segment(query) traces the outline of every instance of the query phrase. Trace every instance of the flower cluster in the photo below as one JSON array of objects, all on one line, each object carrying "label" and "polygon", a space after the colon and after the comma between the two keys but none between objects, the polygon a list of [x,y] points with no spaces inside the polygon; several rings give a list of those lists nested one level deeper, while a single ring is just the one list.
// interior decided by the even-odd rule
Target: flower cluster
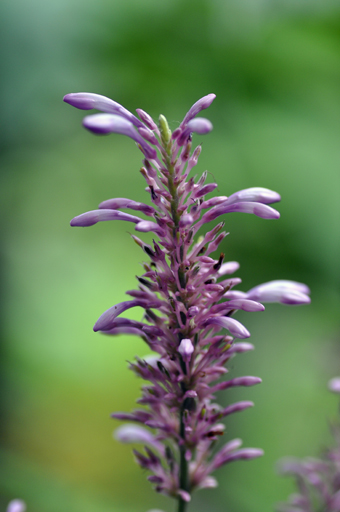
[{"label": "flower cluster", "polygon": [[[217,486],[217,482],[211,475],[218,467],[235,460],[256,458],[264,453],[258,448],[241,448],[241,439],[230,440],[216,454],[212,451],[225,428],[221,420],[231,414],[252,407],[250,400],[233,403],[224,408],[215,403],[215,392],[238,386],[251,386],[261,382],[261,378],[249,376],[220,380],[228,372],[226,365],[235,354],[253,350],[251,343],[236,340],[248,338],[251,333],[233,316],[238,310],[263,311],[262,302],[279,302],[293,305],[310,303],[309,290],[306,285],[290,281],[272,281],[243,292],[234,289],[242,280],[229,276],[240,268],[236,261],[224,262],[224,253],[215,253],[225,237],[224,222],[220,222],[201,236],[201,228],[230,212],[245,212],[266,219],[278,219],[280,214],[268,204],[280,201],[279,193],[263,188],[244,189],[231,195],[205,198],[218,187],[216,183],[206,183],[207,172],[197,179],[189,176],[199,157],[201,145],[192,150],[192,133],[205,134],[212,130],[211,121],[196,116],[211,104],[216,95],[210,94],[197,101],[190,109],[177,129],[172,133],[164,116],[160,116],[158,125],[144,110],[137,109],[138,118],[113,100],[91,93],[66,94],[64,101],[83,110],[97,109],[103,112],[84,117],[83,126],[97,134],[119,133],[128,136],[136,142],[144,157],[141,170],[152,205],[124,198],[109,199],[101,203],[98,209],[77,216],[71,222],[71,226],[90,226],[100,221],[121,220],[133,223],[137,232],[151,232],[156,235],[151,246],[133,234],[133,239],[143,250],[148,260],[144,265],[145,273],[138,278],[138,289],[126,292],[132,299],[113,306],[103,313],[93,328],[108,335],[133,334],[141,337],[155,355],[137,360],[129,366],[140,377],[148,382],[142,389],[142,397],[138,400],[139,408],[130,413],[114,413],[114,418],[131,422],[116,431],[116,438],[122,442],[143,443],[145,452],[134,450],[136,461],[152,474],[148,477],[157,491],[178,499],[180,511],[184,511],[194,489]],[[127,310],[137,306],[144,310],[144,317],[140,322],[119,316]],[[134,210],[138,215],[122,212],[122,209]]]},{"label": "flower cluster", "polygon": [[[292,495],[287,503],[280,504],[278,508],[278,512],[340,512],[340,424],[335,424],[331,426],[332,433],[336,443],[335,447],[326,451],[320,459],[312,458],[307,458],[303,460],[292,458],[288,458],[282,461],[279,467],[280,472],[284,475],[291,475],[295,477],[298,490],[298,493]],[[340,378],[334,378],[329,383],[329,389],[334,392],[340,394]]]}]

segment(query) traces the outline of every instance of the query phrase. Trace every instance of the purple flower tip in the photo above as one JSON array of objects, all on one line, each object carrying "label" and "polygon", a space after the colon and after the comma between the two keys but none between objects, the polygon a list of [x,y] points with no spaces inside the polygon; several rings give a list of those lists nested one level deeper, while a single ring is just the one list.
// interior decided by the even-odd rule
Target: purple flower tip
[{"label": "purple flower tip", "polygon": [[91,226],[101,221],[116,220],[120,220],[129,221],[134,223],[138,223],[142,220],[138,217],[122,212],[116,210],[106,209],[102,209],[100,210],[95,210],[84,213],[72,219],[70,223],[71,226],[86,227]]},{"label": "purple flower tip", "polygon": [[216,95],[212,93],[203,97],[196,102],[189,110],[184,118],[182,124],[181,122],[181,127],[185,126],[189,121],[195,117],[198,113],[207,108],[208,108],[216,97]]},{"label": "purple flower tip", "polygon": [[115,439],[123,443],[133,443],[150,444],[154,444],[155,440],[153,435],[146,429],[142,427],[131,424],[126,424],[121,426],[114,431],[114,435]]},{"label": "purple flower tip", "polygon": [[86,110],[90,110],[94,108],[92,99],[90,99],[87,93],[70,93],[66,95],[65,95],[63,99],[63,101],[79,109]]},{"label": "purple flower tip", "polygon": [[310,303],[311,300],[309,296],[310,290],[305,284],[293,281],[279,280],[275,280],[256,286],[247,292],[247,298],[263,302],[279,302],[288,305],[301,305]]}]

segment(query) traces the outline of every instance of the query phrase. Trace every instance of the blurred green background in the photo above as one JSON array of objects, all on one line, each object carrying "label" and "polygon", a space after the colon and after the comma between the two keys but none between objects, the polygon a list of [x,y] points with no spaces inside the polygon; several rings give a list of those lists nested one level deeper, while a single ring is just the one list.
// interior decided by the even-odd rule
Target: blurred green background
[{"label": "blurred green background", "polygon": [[[276,278],[304,281],[312,288],[312,306],[296,308],[268,304],[265,313],[238,315],[251,332],[256,351],[236,357],[230,375],[254,374],[264,378],[261,387],[226,392],[219,397],[225,405],[239,398],[255,400],[256,407],[228,420],[227,439],[241,436],[246,446],[264,447],[266,456],[256,461],[235,463],[218,472],[219,489],[196,494],[191,511],[267,512],[294,489],[291,481],[276,476],[275,463],[280,457],[314,455],[331,441],[326,420],[336,416],[338,399],[327,392],[327,380],[340,373],[339,317],[340,125],[340,2],[335,0],[91,0],[2,0],[0,10],[1,70],[1,250],[2,356],[0,508],[5,511],[7,501],[17,496],[28,502],[28,512],[145,512],[152,507],[172,511],[175,503],[153,493],[144,473],[134,464],[130,446],[120,446],[110,435],[117,423],[108,418],[112,411],[132,409],[141,383],[127,370],[126,360],[149,353],[141,340],[126,335],[111,339],[92,332],[92,326],[103,310],[124,299],[125,290],[135,287],[135,274],[140,274],[143,255],[128,234],[130,227],[123,223],[104,223],[88,229],[70,229],[68,220],[113,196],[148,201],[139,171],[141,156],[132,141],[119,136],[97,138],[81,128],[83,113],[61,102],[64,93],[86,91],[107,95],[131,110],[142,107],[155,118],[163,112],[174,129],[190,106],[200,97],[214,91],[218,96],[206,114],[214,125],[214,133],[193,140],[204,145],[197,171],[209,170],[210,180],[219,182],[219,195],[228,195],[242,188],[261,186],[281,192],[280,221],[267,221],[248,215],[232,214],[225,218],[230,235],[223,244],[227,259],[241,262],[242,290]],[[132,318],[140,318],[141,311],[131,311]]]}]

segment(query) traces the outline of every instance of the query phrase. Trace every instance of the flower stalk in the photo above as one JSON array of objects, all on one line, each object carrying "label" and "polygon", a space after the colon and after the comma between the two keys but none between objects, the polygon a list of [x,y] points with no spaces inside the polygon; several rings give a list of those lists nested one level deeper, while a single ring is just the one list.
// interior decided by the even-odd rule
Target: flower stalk
[{"label": "flower stalk", "polygon": [[[212,130],[211,121],[196,116],[216,99],[214,93],[203,97],[191,107],[178,128],[172,133],[164,116],[160,116],[158,125],[142,109],[136,109],[140,119],[112,100],[90,93],[66,94],[64,101],[83,110],[95,108],[104,112],[84,117],[83,125],[96,134],[120,133],[133,139],[143,154],[142,175],[146,181],[152,206],[124,198],[109,199],[101,203],[98,209],[76,216],[71,222],[71,226],[89,226],[101,221],[122,220],[135,224],[135,231],[155,233],[153,244],[149,246],[136,236],[132,237],[150,260],[144,263],[145,273],[138,278],[138,289],[126,292],[132,299],[113,306],[103,313],[94,326],[94,330],[110,336],[133,334],[141,337],[154,354],[130,364],[130,369],[147,382],[138,401],[139,408],[130,413],[121,412],[112,414],[114,418],[131,422],[117,430],[115,437],[123,442],[144,444],[144,452],[133,450],[137,463],[152,474],[148,478],[157,491],[177,499],[179,512],[185,512],[193,490],[214,487],[218,484],[210,474],[223,465],[235,460],[253,459],[262,455],[262,450],[254,448],[239,449],[242,443],[239,439],[230,440],[216,453],[216,443],[224,433],[222,419],[253,406],[252,402],[246,401],[230,404],[224,409],[215,402],[215,393],[236,386],[252,386],[261,382],[261,378],[250,376],[220,380],[228,373],[227,364],[235,355],[254,349],[250,343],[236,341],[250,337],[250,333],[234,316],[237,311],[264,311],[263,302],[280,302],[286,304],[304,304],[310,302],[308,286],[290,281],[273,281],[243,292],[234,289],[242,280],[228,277],[240,267],[237,262],[224,262],[225,253],[216,251],[227,234],[222,221],[201,236],[198,232],[207,224],[233,211],[249,213],[265,219],[279,219],[278,211],[267,205],[280,201],[279,193],[263,188],[251,188],[226,196],[206,198],[218,185],[214,183],[206,183],[207,171],[198,179],[188,176],[197,162],[202,147],[191,148],[193,133],[206,134]],[[139,306],[145,311],[141,322],[119,316],[128,309]],[[137,211],[138,215],[121,212],[120,208]]]}]

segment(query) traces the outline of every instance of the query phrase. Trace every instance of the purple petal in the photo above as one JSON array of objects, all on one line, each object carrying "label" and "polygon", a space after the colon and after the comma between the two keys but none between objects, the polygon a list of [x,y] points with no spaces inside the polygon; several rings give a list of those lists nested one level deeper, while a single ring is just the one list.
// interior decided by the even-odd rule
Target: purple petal
[{"label": "purple petal", "polygon": [[114,198],[101,202],[99,205],[99,209],[112,209],[114,210],[123,208],[127,208],[139,211],[141,211],[145,214],[150,216],[154,214],[155,210],[153,207],[146,204],[137,202],[130,199],[124,198]]},{"label": "purple petal", "polygon": [[96,109],[106,113],[117,114],[127,119],[133,123],[137,127],[144,127],[143,123],[135,116],[121,105],[118,103],[104,96],[92,93],[71,93],[64,96],[63,100],[67,103],[79,109],[86,110]]},{"label": "purple petal", "polygon": [[212,209],[204,214],[199,224],[201,224],[215,220],[218,216],[229,213],[234,212],[240,212],[254,214],[262,218],[267,219],[276,219],[280,217],[280,214],[274,209],[264,204],[255,202],[239,202],[229,205],[223,204],[219,206]]},{"label": "purple petal", "polygon": [[122,212],[116,210],[104,209],[100,210],[95,210],[84,213],[72,219],[70,223],[71,226],[76,226],[85,227],[93,225],[101,221],[118,220],[129,221],[137,224],[143,220],[138,217]]},{"label": "purple petal", "polygon": [[223,295],[224,298],[233,299],[245,299],[247,298],[247,294],[244,292],[243,292],[236,290],[230,290]]},{"label": "purple petal", "polygon": [[117,316],[126,310],[137,306],[150,308],[159,306],[160,302],[149,303],[145,301],[137,300],[130,301],[125,301],[113,306],[103,313],[99,318],[92,329],[96,332],[99,331],[106,331],[112,328],[112,325]]},{"label": "purple petal", "polygon": [[190,214],[185,214],[181,216],[179,223],[180,227],[186,227],[192,225],[193,221],[194,220],[192,215]]},{"label": "purple petal", "polygon": [[258,377],[250,376],[245,376],[243,377],[239,377],[232,379],[228,381],[224,381],[216,385],[212,388],[211,388],[213,392],[217,391],[221,391],[232,387],[236,387],[241,386],[248,387],[262,383],[262,379]]},{"label": "purple petal", "polygon": [[217,481],[214,477],[210,476],[206,476],[198,485],[199,490],[200,489],[211,488],[215,488],[218,486],[218,482]]},{"label": "purple petal", "polygon": [[224,462],[226,456],[231,453],[238,449],[242,444],[242,440],[237,438],[232,440],[225,444],[222,448],[215,456],[213,460],[211,465],[211,469],[212,471],[219,468]]},{"label": "purple petal", "polygon": [[223,203],[228,199],[227,196],[217,196],[203,202],[201,206],[201,209],[205,209],[219,205]]},{"label": "purple petal", "polygon": [[228,354],[231,353],[241,353],[246,352],[252,350],[254,350],[254,346],[250,343],[246,342],[240,342],[238,343],[234,343],[231,348],[228,349]]},{"label": "purple petal", "polygon": [[220,414],[224,416],[224,417],[228,415],[232,414],[235,412],[239,412],[254,406],[254,403],[250,401],[241,401],[236,403],[232,404],[224,409]]},{"label": "purple petal", "polygon": [[144,221],[140,219],[140,222],[135,226],[135,230],[139,231],[140,232],[154,232],[160,235],[164,235],[164,231],[163,230],[159,225],[154,222],[150,221]]},{"label": "purple petal", "polygon": [[213,191],[218,185],[215,183],[211,183],[206,185],[192,194],[192,199],[196,199],[201,197]]},{"label": "purple petal", "polygon": [[145,140],[153,145],[157,145],[158,144],[158,140],[150,129],[145,127],[140,127],[142,128],[138,128],[138,130],[143,139],[145,139]]},{"label": "purple petal", "polygon": [[196,102],[189,110],[185,116],[181,124],[181,127],[185,126],[188,122],[192,119],[200,112],[205,109],[209,107],[213,101],[215,99],[216,95],[211,93],[203,97]]},{"label": "purple petal", "polygon": [[276,192],[265,188],[258,187],[254,187],[239,191],[231,195],[224,204],[232,204],[238,202],[254,202],[265,203],[265,204],[277,202],[281,200],[281,196]]},{"label": "purple petal", "polygon": [[246,338],[250,337],[250,333],[241,323],[234,319],[229,317],[222,316],[220,317],[213,317],[208,320],[204,325],[217,325],[223,328],[228,329],[233,336],[237,338]]},{"label": "purple petal", "polygon": [[252,448],[245,448],[232,453],[226,456],[223,461],[221,465],[224,464],[237,460],[249,460],[255,458],[257,458],[264,455],[264,451],[260,449]]},{"label": "purple petal", "polygon": [[114,431],[114,438],[118,441],[124,443],[136,443],[149,444],[153,445],[158,444],[153,435],[146,429],[142,427],[138,426],[134,424],[127,424],[121,426]]},{"label": "purple petal", "polygon": [[231,309],[240,309],[249,312],[253,312],[264,311],[265,307],[260,303],[252,300],[242,299],[235,299],[230,301],[224,304],[228,305]]},{"label": "purple petal", "polygon": [[209,419],[212,423],[220,419],[236,412],[240,412],[246,409],[254,406],[254,403],[250,401],[241,401],[236,403],[232,404],[221,411],[217,413]]},{"label": "purple petal", "polygon": [[202,118],[195,118],[188,122],[180,135],[177,140],[179,146],[183,145],[186,141],[188,137],[192,132],[200,134],[206,134],[210,132],[213,128],[212,123],[208,119]]},{"label": "purple petal", "polygon": [[230,261],[232,262],[227,262],[223,264],[222,265],[218,271],[218,275],[221,276],[228,274],[232,274],[233,273],[239,269],[240,265],[239,263],[235,261]]},{"label": "purple petal", "polygon": [[186,502],[190,502],[191,498],[190,494],[187,491],[180,489],[177,492],[178,496],[179,496]]},{"label": "purple petal", "polygon": [[139,116],[147,127],[152,130],[157,130],[158,128],[156,124],[153,120],[151,116],[143,110],[141,109],[136,109],[137,112]]},{"label": "purple petal", "polygon": [[96,134],[104,134],[115,133],[125,135],[136,141],[142,148],[144,153],[147,158],[152,159],[156,158],[157,154],[156,150],[147,144],[140,134],[134,129],[132,122],[120,116],[112,114],[94,114],[86,117],[83,120],[83,126]]},{"label": "purple petal", "polygon": [[122,318],[117,318],[112,322],[110,330],[103,331],[104,334],[113,334],[111,331],[118,328],[124,327],[138,330],[139,331],[146,335],[159,336],[163,335],[163,331],[157,327],[152,325],[145,324],[141,322],[121,317]]},{"label": "purple petal", "polygon": [[311,292],[305,284],[292,281],[280,280],[275,280],[256,286],[247,292],[247,298],[267,302],[278,302],[289,305],[293,305],[306,304],[310,303],[310,297],[307,295]]}]

